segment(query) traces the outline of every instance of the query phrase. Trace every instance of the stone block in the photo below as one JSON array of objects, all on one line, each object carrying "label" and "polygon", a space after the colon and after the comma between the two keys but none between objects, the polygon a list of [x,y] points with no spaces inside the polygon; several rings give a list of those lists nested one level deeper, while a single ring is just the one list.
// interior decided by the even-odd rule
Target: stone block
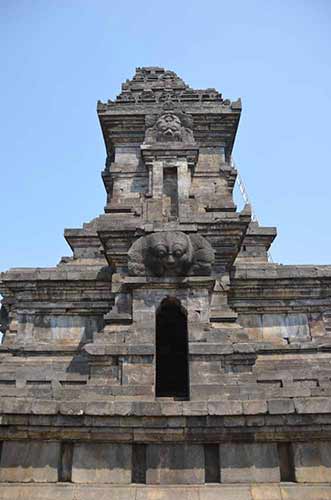
[{"label": "stone block", "polygon": [[129,484],[131,481],[132,455],[132,449],[131,445],[110,443],[79,443],[74,446],[72,470],[72,482],[77,483],[114,483]]},{"label": "stone block", "polygon": [[247,401],[243,401],[243,413],[246,415],[252,415],[263,414],[267,413],[267,402],[264,400],[249,400]]},{"label": "stone block", "polygon": [[147,484],[200,484],[204,483],[204,450],[202,445],[176,444],[152,444],[147,446],[147,451],[146,460],[147,464],[146,479]]},{"label": "stone block", "polygon": [[208,415],[238,415],[243,414],[243,409],[241,401],[230,400],[226,401],[208,401]]},{"label": "stone block", "polygon": [[131,401],[114,401],[112,404],[112,411],[113,415],[126,416],[133,415],[133,402]]},{"label": "stone block", "polygon": [[331,485],[325,485],[321,486],[317,485],[289,484],[282,484],[280,487],[282,500],[300,500],[304,499],[311,500],[330,500],[331,496]]},{"label": "stone block", "polygon": [[[136,488],[134,500],[200,500],[200,492],[196,488],[176,486],[155,487],[151,486],[141,486]],[[131,500],[129,496],[128,500]]]},{"label": "stone block", "polygon": [[310,333],[308,319],[306,314],[297,313],[295,314],[288,314],[286,318],[286,322],[288,338],[290,343],[298,341],[310,340]]},{"label": "stone block", "polygon": [[[224,416],[224,427],[241,427],[245,426],[245,417],[243,416]],[[210,418],[214,418],[216,417],[212,417]]]},{"label": "stone block", "polygon": [[34,400],[32,403],[32,413],[38,415],[52,415],[57,413],[58,405],[57,401],[51,400]]},{"label": "stone block", "polygon": [[285,339],[288,337],[286,326],[286,316],[283,314],[264,314],[262,317],[262,327],[263,339],[267,341],[274,341],[278,339],[281,343],[286,343]]},{"label": "stone block", "polygon": [[307,314],[296,313],[298,314],[264,314],[262,319],[263,327],[263,340],[278,340],[284,343],[286,338],[291,342],[300,341],[310,339],[310,334]]},{"label": "stone block", "polygon": [[183,413],[183,402],[177,401],[160,401],[161,413],[162,415],[171,416],[175,416],[182,415]]},{"label": "stone block", "polygon": [[2,446],[0,476],[0,482],[56,482],[58,479],[58,468],[60,448],[60,443],[41,441],[5,441]]},{"label": "stone block", "polygon": [[201,342],[191,342],[189,345],[189,353],[191,354],[208,356],[217,354],[222,355],[226,354],[231,353],[233,349],[227,345],[221,343]]},{"label": "stone block", "polygon": [[[136,500],[137,491],[135,486],[133,485],[128,486],[120,485],[117,486],[108,484],[95,486],[96,485],[79,485],[75,484],[72,491],[72,496],[70,500]],[[49,500],[53,500],[50,496]]]},{"label": "stone block", "polygon": [[103,416],[106,415],[110,415],[114,412],[112,411],[113,405],[113,403],[108,401],[91,401],[86,404],[85,414],[88,415],[99,415]]},{"label": "stone block", "polygon": [[293,449],[295,473],[296,482],[312,482],[317,483],[322,482],[331,482],[331,442],[323,442],[316,441],[314,442],[293,443]]},{"label": "stone block", "polygon": [[220,360],[215,361],[208,358],[206,361],[192,359],[190,362],[190,378],[191,384],[220,384],[224,375],[224,371],[221,364]]},{"label": "stone block", "polygon": [[193,400],[204,401],[210,399],[216,400],[219,399],[224,399],[224,385],[205,383],[207,384],[195,384],[191,383],[190,388],[190,399]]},{"label": "stone block", "polygon": [[136,364],[128,363],[124,362],[122,366],[122,384],[128,384],[149,385],[147,384],[153,385],[154,383],[155,375],[154,370],[154,366],[150,364],[146,365],[142,364]]},{"label": "stone block", "polygon": [[31,412],[32,404],[31,400],[14,398],[15,397],[12,397],[8,398],[3,398],[1,402],[1,409],[2,413],[7,414],[30,414]]},{"label": "stone block", "polygon": [[326,334],[325,325],[323,319],[323,314],[319,313],[311,313],[309,321],[310,333],[313,339],[314,338],[322,337]]},{"label": "stone block", "polygon": [[[251,495],[251,491],[250,486],[243,486],[238,485],[234,486],[226,485],[205,485],[204,487],[200,487],[198,491],[199,493],[199,500],[253,500],[253,497]],[[269,498],[267,499],[265,498],[264,500],[269,500]]]},{"label": "stone block", "polygon": [[235,353],[242,354],[254,353],[255,352],[254,345],[246,342],[241,342],[243,343],[236,343],[233,345],[234,351]]},{"label": "stone block", "polygon": [[159,402],[155,401],[136,401],[132,403],[133,407],[133,414],[137,416],[160,416],[161,414],[161,405]]},{"label": "stone block", "polygon": [[[8,483],[1,485],[1,492],[0,496],[1,500],[82,500],[81,496],[75,496],[72,485],[58,483],[56,484],[51,483],[45,484],[25,484],[27,483],[15,484]],[[98,500],[104,500],[99,497]]]},{"label": "stone block", "polygon": [[267,483],[280,481],[280,474],[278,460],[277,446],[273,443],[227,443],[220,446],[221,482],[228,483],[259,482],[263,482]]},{"label": "stone block", "polygon": [[72,401],[68,402],[61,402],[59,406],[59,410],[62,415],[83,415],[85,411],[86,403],[84,402],[75,401]]},{"label": "stone block", "polygon": [[285,398],[306,397],[312,396],[311,395],[311,382],[298,382],[288,383],[284,382],[284,386],[281,390],[281,396]]},{"label": "stone block", "polygon": [[247,416],[245,420],[248,427],[260,427],[265,425],[265,416],[263,415],[249,415],[251,416]]},{"label": "stone block", "polygon": [[294,403],[292,399],[275,399],[271,400],[268,400],[268,410],[270,414],[285,414],[294,413]]},{"label": "stone block", "polygon": [[320,413],[331,413],[331,398],[321,397],[316,397],[312,398],[295,398],[294,401],[295,408],[297,413],[302,414],[309,413],[313,414]]},{"label": "stone block", "polygon": [[238,319],[239,323],[244,327],[246,333],[247,333],[250,340],[262,340],[262,315],[254,314],[247,315],[241,314]]},{"label": "stone block", "polygon": [[[92,339],[92,333],[98,329],[98,322],[95,318],[91,318],[82,316],[38,314],[29,320],[32,322],[21,322],[20,327],[19,335],[23,337],[26,333],[25,342],[28,337],[31,341],[42,342],[48,342],[70,344],[78,344],[83,341],[88,341]],[[78,274],[77,276],[72,275],[71,278],[76,279],[82,277]]]},{"label": "stone block", "polygon": [[208,414],[207,407],[207,402],[199,401],[190,401],[188,402],[184,402],[183,405],[183,415],[191,416],[198,415],[206,415]]},{"label": "stone block", "polygon": [[251,485],[251,491],[252,499],[255,500],[283,500],[280,489],[279,485],[274,485],[276,484],[270,485],[264,484],[262,485]]}]

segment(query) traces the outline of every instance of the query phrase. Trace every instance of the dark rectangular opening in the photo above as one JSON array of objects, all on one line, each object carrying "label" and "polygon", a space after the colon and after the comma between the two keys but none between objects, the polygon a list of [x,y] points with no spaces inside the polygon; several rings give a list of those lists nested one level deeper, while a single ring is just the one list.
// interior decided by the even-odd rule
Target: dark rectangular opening
[{"label": "dark rectangular opening", "polygon": [[170,397],[182,399],[189,399],[189,377],[188,346],[187,313],[181,305],[179,300],[174,297],[166,297],[161,303],[156,315],[156,387],[155,389],[156,397]]},{"label": "dark rectangular opening", "polygon": [[132,447],[132,483],[146,484],[146,444],[133,444]]},{"label": "dark rectangular opening", "polygon": [[51,381],[41,380],[27,380],[26,383],[26,385],[51,385]]},{"label": "dark rectangular opening", "polygon": [[220,483],[220,465],[219,448],[219,444],[204,444],[205,466],[205,483]]},{"label": "dark rectangular opening", "polygon": [[87,383],[87,381],[67,380],[65,381],[60,381],[60,384],[63,386],[71,386],[86,385]]},{"label": "dark rectangular opening", "polygon": [[61,442],[58,472],[58,482],[71,482],[72,468],[73,452],[73,448],[74,444],[70,442]]},{"label": "dark rectangular opening", "polygon": [[163,172],[163,193],[170,198],[170,216],[178,216],[178,183],[177,168],[165,168]]},{"label": "dark rectangular opening", "polygon": [[277,447],[278,447],[279,466],[280,470],[280,477],[282,482],[295,482],[295,474],[294,461],[292,444],[288,442],[283,443],[278,443]]}]

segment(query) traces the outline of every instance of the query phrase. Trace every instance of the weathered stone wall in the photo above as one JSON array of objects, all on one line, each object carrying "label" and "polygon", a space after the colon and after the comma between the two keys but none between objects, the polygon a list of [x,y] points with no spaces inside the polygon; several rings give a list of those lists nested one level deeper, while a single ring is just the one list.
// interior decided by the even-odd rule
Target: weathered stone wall
[{"label": "weathered stone wall", "polygon": [[[237,173],[230,159],[241,111],[241,101],[229,102],[214,89],[192,90],[174,73],[158,68],[138,68],[135,77],[125,83],[116,101],[97,105],[108,157],[102,176],[107,195],[105,213],[78,229],[65,229],[65,237],[73,253],[51,269],[13,269],[0,275],[0,291],[4,297],[0,329],[6,333],[0,349],[0,498],[108,498],[260,499],[330,499],[331,463],[331,266],[284,266],[268,262],[268,251],[277,231],[252,221],[249,205],[237,213],[232,194]],[[170,342],[158,347],[156,339],[157,317],[164,301],[177,307],[183,320],[180,332],[174,318],[161,335],[186,335],[185,348],[177,346],[183,361],[188,363],[188,390],[157,397],[157,358]],[[177,351],[167,366],[169,376],[176,373]]]},{"label": "weathered stone wall", "polygon": [[[331,465],[330,442],[303,442],[283,445],[274,442],[262,443],[225,443],[212,445],[172,443],[137,445],[120,443],[90,442],[71,443],[66,442],[38,441],[31,442],[24,441],[5,441],[2,445],[0,481],[5,483],[18,482],[50,483],[54,482],[128,484],[135,482],[150,484],[202,484],[210,482],[217,483],[277,483],[290,480],[300,483],[329,483],[331,479]],[[286,449],[290,450],[290,458],[283,455]],[[213,464],[207,458],[212,454]]]}]

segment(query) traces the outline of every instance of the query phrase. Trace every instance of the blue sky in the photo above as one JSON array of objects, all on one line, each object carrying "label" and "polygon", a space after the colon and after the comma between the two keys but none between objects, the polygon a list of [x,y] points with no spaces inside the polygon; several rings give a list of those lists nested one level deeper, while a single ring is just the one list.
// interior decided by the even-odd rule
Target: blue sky
[{"label": "blue sky", "polygon": [[240,96],[243,102],[243,111],[234,152],[234,156],[261,224],[277,226],[278,236],[272,248],[273,259],[284,264],[331,264],[330,197],[331,176],[330,169],[331,63],[331,2],[327,0],[211,0],[207,2],[192,0],[159,2],[141,1],[114,2],[110,0],[1,0],[0,5],[0,54],[1,60],[0,99],[2,130],[0,135],[1,203],[1,230],[0,271],[12,267],[39,267],[56,265],[62,255],[71,255],[63,236],[64,227],[78,227],[103,211],[105,195],[100,175],[105,159],[105,151],[95,109],[97,100],[114,99],[119,92],[121,83],[133,75],[136,66],[162,66],[175,71],[193,88],[216,87],[225,97],[233,100]]}]

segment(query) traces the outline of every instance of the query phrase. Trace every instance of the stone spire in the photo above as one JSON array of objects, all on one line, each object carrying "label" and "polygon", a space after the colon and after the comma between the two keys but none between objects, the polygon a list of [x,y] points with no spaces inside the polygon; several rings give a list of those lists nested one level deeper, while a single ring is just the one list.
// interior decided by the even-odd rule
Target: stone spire
[{"label": "stone spire", "polygon": [[0,328],[5,337],[0,349],[0,483],[4,498],[98,498],[239,498],[330,498],[331,348],[331,268],[327,266],[282,266],[267,261],[267,251],[277,231],[252,223],[249,206],[238,212],[232,197],[237,173],[230,158],[241,112],[240,100],[230,102],[214,89],[193,90],[173,72],[158,68],[138,68],[133,79],[124,83],[118,99],[97,106],[107,153],[106,165],[102,175],[107,194],[105,212],[79,228],[64,230],[73,255],[51,268],[13,269],[0,275],[0,291],[4,298],[0,316]]}]

